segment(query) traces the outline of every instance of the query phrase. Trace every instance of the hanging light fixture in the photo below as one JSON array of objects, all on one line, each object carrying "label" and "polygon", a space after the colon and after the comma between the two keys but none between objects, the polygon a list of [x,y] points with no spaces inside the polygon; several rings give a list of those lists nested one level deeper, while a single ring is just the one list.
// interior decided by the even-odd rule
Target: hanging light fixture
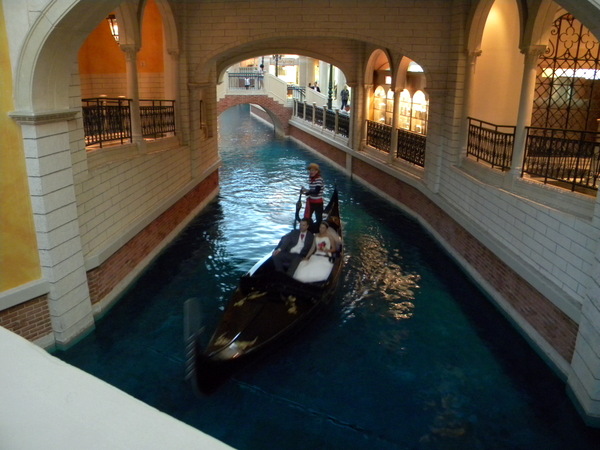
[{"label": "hanging light fixture", "polygon": [[113,14],[109,14],[109,15],[106,19],[108,22],[110,28],[111,34],[117,43],[119,43],[119,32],[117,20],[115,15]]}]

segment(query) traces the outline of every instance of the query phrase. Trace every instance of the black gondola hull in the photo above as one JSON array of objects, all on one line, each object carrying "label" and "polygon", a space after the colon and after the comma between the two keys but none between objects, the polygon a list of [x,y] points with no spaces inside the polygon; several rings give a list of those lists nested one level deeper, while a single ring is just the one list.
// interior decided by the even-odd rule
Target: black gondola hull
[{"label": "black gondola hull", "polygon": [[[206,394],[212,393],[235,373],[245,366],[282,345],[322,314],[323,309],[331,305],[340,279],[344,261],[343,246],[340,247],[331,272],[327,280],[321,283],[302,283],[283,273],[275,271],[270,256],[265,257],[247,274],[240,279],[240,283],[225,309],[224,314],[207,346],[203,347],[198,336],[194,344],[193,379],[197,391]],[[335,224],[335,230],[343,237],[339,217],[339,208],[336,189],[326,210],[328,220]]]}]

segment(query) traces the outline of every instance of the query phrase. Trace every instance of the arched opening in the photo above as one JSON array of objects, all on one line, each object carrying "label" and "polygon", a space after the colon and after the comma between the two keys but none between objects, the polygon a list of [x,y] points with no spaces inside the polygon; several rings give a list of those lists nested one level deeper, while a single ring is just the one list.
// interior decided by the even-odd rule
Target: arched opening
[{"label": "arched opening", "polygon": [[[159,9],[157,1],[149,0],[144,3],[141,21],[138,25],[135,13],[126,8],[117,8],[116,13],[109,15],[110,20],[103,20],[89,35],[79,50],[78,59],[86,148],[92,149],[132,142],[137,131],[144,139],[154,139],[175,135],[175,98],[166,96],[174,94],[172,75],[173,69],[166,69],[173,64],[165,48],[166,39],[162,14],[169,11],[163,7]],[[113,36],[114,29],[118,29],[119,36]]]},{"label": "arched opening", "polygon": [[519,11],[515,0],[495,0],[487,16],[481,38],[481,55],[477,59],[470,96],[471,100],[471,107],[470,116],[489,122],[499,124],[511,124],[516,123],[518,111],[519,94],[523,70],[523,56],[519,50],[520,22],[514,18],[519,17]]},{"label": "arched opening", "polygon": [[372,53],[367,66],[365,78],[368,88],[367,102],[366,139],[367,148],[372,148],[387,155],[393,160],[397,159],[423,167],[426,140],[429,103],[426,91],[426,78],[423,68],[416,62],[406,56],[402,57],[396,68],[392,71],[391,60],[387,53],[379,49]]},{"label": "arched opening", "polygon": [[536,127],[591,131],[596,133],[600,116],[600,54],[600,45],[596,37],[578,20],[572,15],[562,11],[554,21],[552,25],[546,51],[539,59],[531,124]]}]

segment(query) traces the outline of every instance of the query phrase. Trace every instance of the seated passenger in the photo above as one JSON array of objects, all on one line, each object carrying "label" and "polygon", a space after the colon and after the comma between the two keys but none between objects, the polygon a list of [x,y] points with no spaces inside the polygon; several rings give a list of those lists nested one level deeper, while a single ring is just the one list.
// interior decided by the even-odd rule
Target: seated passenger
[{"label": "seated passenger", "polygon": [[293,277],[299,281],[306,283],[323,281],[327,279],[333,267],[333,259],[331,257],[337,250],[332,244],[332,240],[327,222],[321,222],[319,229],[319,233],[315,236],[313,245],[311,250],[305,259],[299,263]]},{"label": "seated passenger", "polygon": [[314,235],[308,229],[310,223],[308,219],[302,219],[300,222],[299,230],[294,230],[282,237],[277,247],[273,252],[272,256],[272,260],[277,271],[286,272],[291,275],[295,272],[298,265],[311,249],[314,241]]}]

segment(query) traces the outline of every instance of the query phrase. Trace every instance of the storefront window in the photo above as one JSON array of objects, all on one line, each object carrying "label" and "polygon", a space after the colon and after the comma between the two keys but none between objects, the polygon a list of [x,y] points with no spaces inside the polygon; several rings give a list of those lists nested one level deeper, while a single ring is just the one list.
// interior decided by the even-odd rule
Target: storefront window
[{"label": "storefront window", "polygon": [[393,120],[394,98],[394,91],[390,88],[387,93],[386,106],[385,122],[388,126],[393,124]]},{"label": "storefront window", "polygon": [[424,92],[419,90],[413,95],[412,108],[412,112],[411,131],[421,134],[427,134],[428,103],[427,99]]},{"label": "storefront window", "polygon": [[407,130],[410,130],[410,126],[412,111],[412,100],[409,92],[406,88],[400,93],[399,116],[399,128]]},{"label": "storefront window", "polygon": [[373,121],[383,123],[385,123],[386,118],[387,100],[386,92],[382,86],[378,86],[374,93],[373,104]]}]

